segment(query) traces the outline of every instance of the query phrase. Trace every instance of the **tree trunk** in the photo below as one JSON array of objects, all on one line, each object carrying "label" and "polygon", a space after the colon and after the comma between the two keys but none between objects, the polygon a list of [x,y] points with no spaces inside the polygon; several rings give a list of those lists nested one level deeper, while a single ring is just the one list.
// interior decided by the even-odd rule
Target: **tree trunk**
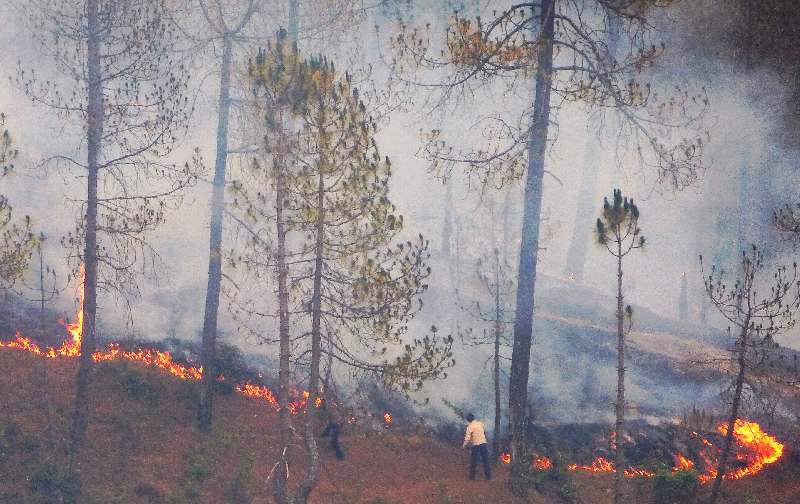
[{"label": "tree trunk", "polygon": [[315,402],[319,394],[319,372],[321,356],[321,312],[323,253],[325,230],[325,210],[324,203],[325,189],[323,171],[327,168],[324,159],[320,161],[317,192],[317,218],[315,234],[312,308],[311,347],[311,365],[309,383],[309,395],[306,407],[305,430],[304,436],[306,447],[309,457],[309,465],[306,476],[297,493],[297,504],[304,504],[315,487],[319,473],[319,454],[314,431],[316,414]]},{"label": "tree trunk", "polygon": [[502,256],[504,260],[510,262],[514,259],[509,258],[509,250],[511,250],[511,228],[512,224],[511,219],[512,208],[514,204],[512,199],[515,193],[513,188],[510,187],[506,189],[505,201],[504,199],[502,218],[503,223],[502,240]]},{"label": "tree trunk", "polygon": [[[288,461],[290,456],[292,428],[289,408],[291,384],[290,361],[291,344],[289,329],[289,305],[288,272],[286,244],[287,232],[286,224],[283,212],[286,195],[285,179],[286,175],[285,157],[281,156],[274,167],[277,253],[276,263],[278,282],[279,318],[279,387],[278,391],[280,434],[283,453],[275,478],[275,494],[278,504],[287,504],[289,501],[287,485],[288,481]],[[285,136],[280,143],[285,147],[286,141]]]},{"label": "tree trunk", "polygon": [[617,396],[615,407],[616,418],[614,439],[615,449],[615,461],[614,504],[622,504],[622,486],[624,467],[625,462],[623,445],[624,429],[624,414],[625,404],[624,391],[625,357],[624,313],[622,284],[623,280],[622,257],[622,238],[619,228],[615,230],[618,248],[617,258],[618,262],[617,330],[618,334],[617,350],[618,354],[618,373]]},{"label": "tree trunk", "polygon": [[567,278],[579,283],[583,282],[584,269],[590,238],[592,234],[590,225],[594,209],[594,196],[600,167],[598,161],[602,156],[598,155],[601,151],[600,132],[600,111],[595,111],[589,117],[587,128],[587,139],[583,159],[583,164],[581,180],[576,209],[574,227],[567,254],[564,273]]},{"label": "tree trunk", "polygon": [[300,0],[289,0],[289,15],[287,31],[288,37],[291,42],[298,45],[299,31],[299,8]]},{"label": "tree trunk", "polygon": [[678,314],[679,320],[685,323],[689,321],[688,296],[688,285],[687,276],[685,272],[681,275],[681,281],[680,294],[678,306]]},{"label": "tree trunk", "polygon": [[80,479],[80,452],[84,443],[89,419],[89,384],[91,380],[92,362],[92,353],[95,348],[95,327],[97,304],[97,195],[99,158],[102,148],[102,133],[104,117],[104,110],[100,54],[100,31],[98,11],[98,0],[87,0],[87,28],[88,32],[87,51],[88,102],[87,107],[87,203],[85,219],[84,278],[84,312],[80,350],[79,367],[76,382],[76,392],[69,453],[69,465]]},{"label": "tree trunk", "polygon": [[451,254],[452,226],[452,180],[449,179],[444,182],[445,188],[444,221],[442,231],[441,255],[445,258],[449,258]]},{"label": "tree trunk", "polygon": [[210,430],[212,421],[213,395],[213,385],[217,376],[215,359],[218,314],[221,282],[221,249],[226,177],[226,164],[228,152],[228,130],[230,106],[230,78],[232,58],[232,41],[228,33],[223,36],[223,49],[220,73],[220,86],[215,171],[212,194],[210,226],[210,241],[208,279],[205,305],[201,359],[203,367],[203,373],[198,414],[199,427],[205,431]]},{"label": "tree trunk", "polygon": [[735,423],[738,417],[744,380],[746,371],[746,352],[749,334],[750,316],[745,319],[740,339],[740,346],[738,358],[738,363],[739,369],[736,379],[731,411],[728,421],[728,428],[724,442],[711,495],[709,502],[711,504],[715,504],[719,496],[724,474],[727,468],[727,464],[733,441]]},{"label": "tree trunk", "polygon": [[495,413],[494,420],[493,459],[495,463],[500,455],[501,439],[501,419],[502,415],[501,408],[500,365],[500,341],[502,333],[502,309],[500,304],[499,257],[499,251],[495,248],[495,307],[494,370]]},{"label": "tree trunk", "polygon": [[514,495],[521,496],[527,494],[526,473],[530,462],[527,448],[526,425],[530,355],[532,340],[536,270],[539,245],[539,234],[543,189],[542,185],[549,124],[555,7],[555,0],[542,0],[540,23],[541,34],[533,34],[540,37],[537,54],[538,63],[535,82],[535,96],[530,138],[528,142],[528,164],[524,198],[522,237],[519,262],[515,320],[509,395],[509,411],[512,441],[512,460],[510,488]]},{"label": "tree trunk", "polygon": [[[593,222],[592,216],[594,211],[593,201],[602,157],[602,148],[600,136],[603,130],[602,115],[600,111],[596,110],[589,116],[587,124],[587,132],[588,136],[583,157],[583,164],[580,189],[577,202],[574,227],[568,251],[564,273],[567,277],[579,283],[583,283],[584,270],[591,234],[591,227],[584,224]],[[606,40],[609,62],[615,58],[619,35],[620,22],[616,15],[608,14],[608,32]]]}]

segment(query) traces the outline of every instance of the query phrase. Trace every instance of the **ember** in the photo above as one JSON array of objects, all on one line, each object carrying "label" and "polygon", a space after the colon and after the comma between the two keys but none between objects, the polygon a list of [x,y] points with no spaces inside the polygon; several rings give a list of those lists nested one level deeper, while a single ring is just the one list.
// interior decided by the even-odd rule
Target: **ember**
[{"label": "ember", "polygon": [[385,412],[383,416],[384,423],[388,426],[391,425],[392,421],[392,417],[390,413],[386,412]]},{"label": "ember", "polygon": [[552,467],[552,462],[549,458],[545,457],[536,457],[533,462],[533,466],[535,470],[542,471],[550,470]]},{"label": "ember", "polygon": [[500,457],[501,461],[505,464],[510,464],[511,462],[511,457],[510,453],[505,452],[503,453],[502,453]]}]

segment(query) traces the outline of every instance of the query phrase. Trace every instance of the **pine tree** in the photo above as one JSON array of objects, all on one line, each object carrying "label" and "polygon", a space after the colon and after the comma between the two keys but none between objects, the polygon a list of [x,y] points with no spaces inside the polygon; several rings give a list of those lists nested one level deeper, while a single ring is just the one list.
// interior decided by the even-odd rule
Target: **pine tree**
[{"label": "pine tree", "polygon": [[[21,279],[28,267],[32,254],[39,242],[32,232],[31,220],[29,216],[24,216],[21,222],[14,222],[13,215],[13,208],[5,195],[0,194],[0,290],[6,290],[13,287],[15,283]],[[14,146],[13,138],[10,133],[5,127],[6,116],[0,112],[0,177],[5,177],[13,170],[18,151]]]},{"label": "pine tree", "polygon": [[[440,105],[449,98],[491,89],[491,82],[515,83],[529,88],[533,100],[519,108],[523,113],[514,117],[495,117],[489,110],[480,117],[484,135],[490,143],[462,153],[445,141],[442,132],[434,129],[426,139],[423,149],[435,172],[450,171],[455,164],[463,165],[468,176],[480,179],[486,187],[498,187],[523,177],[525,188],[517,287],[516,314],[509,393],[509,407],[512,429],[512,493],[523,496],[527,490],[526,482],[528,389],[543,188],[546,150],[552,135],[549,129],[555,118],[550,102],[554,94],[565,103],[580,102],[595,110],[614,111],[620,120],[621,135],[627,142],[628,152],[654,171],[658,180],[678,190],[694,182],[702,160],[703,134],[695,128],[707,104],[704,94],[692,95],[683,90],[662,99],[640,76],[663,51],[663,47],[649,42],[651,30],[647,18],[662,2],[634,0],[615,2],[596,0],[580,4],[563,0],[544,0],[540,2],[522,2],[510,8],[493,10],[489,16],[470,19],[456,13],[440,47],[433,46],[428,30],[407,28],[391,38],[395,49],[394,70],[412,85],[424,80],[426,89],[439,88],[442,94],[434,103]],[[609,13],[619,24],[620,37],[615,57],[611,58],[607,43]],[[449,70],[445,78],[437,84],[416,73],[420,70]]]},{"label": "pine tree", "polygon": [[[638,224],[640,213],[633,200],[623,196],[620,189],[614,189],[612,204],[605,197],[601,217],[596,220],[597,239],[617,261],[617,354],[618,360],[617,367],[618,377],[615,410],[616,417],[614,434],[615,466],[614,503],[619,504],[623,502],[622,485],[625,458],[623,445],[624,435],[625,389],[625,338],[632,325],[632,308],[628,304],[624,309],[623,282],[623,258],[632,251],[644,247],[645,239]],[[628,322],[627,328],[625,324],[626,318]]]},{"label": "pine tree", "polygon": [[731,359],[725,360],[732,363],[733,378],[731,383],[732,394],[724,441],[709,502],[715,504],[721,492],[721,487],[732,449],[735,426],[739,416],[744,386],[750,386],[751,376],[767,362],[769,356],[777,347],[775,336],[791,329],[795,324],[797,311],[800,307],[800,284],[796,262],[789,268],[781,265],[771,275],[767,272],[762,253],[754,244],[749,251],[742,251],[740,269],[733,285],[725,282],[725,272],[714,265],[704,281],[707,294],[712,304],[729,323],[728,332],[736,331],[734,345],[731,351]]},{"label": "pine tree", "polygon": [[195,181],[197,164],[174,165],[167,159],[180,135],[184,133],[191,107],[187,96],[188,68],[173,59],[171,50],[177,37],[176,28],[164,0],[59,0],[55,1],[33,0],[26,5],[34,35],[45,53],[53,58],[57,70],[63,79],[41,79],[35,71],[19,67],[16,82],[33,102],[50,108],[66,123],[73,121],[81,125],[86,136],[76,148],[86,159],[62,155],[46,160],[47,164],[74,171],[86,179],[86,195],[80,206],[80,217],[76,230],[63,238],[62,242],[71,252],[71,260],[85,264],[83,329],[73,419],[70,437],[70,466],[80,474],[80,452],[84,443],[89,419],[89,388],[96,329],[99,286],[122,296],[136,295],[137,272],[146,271],[159,260],[158,255],[148,244],[145,236],[163,222],[171,203],[178,203],[181,190]]},{"label": "pine tree", "polygon": [[[301,59],[295,45],[287,43],[284,31],[276,43],[260,53],[249,70],[267,133],[265,146],[259,156],[276,167],[268,173],[261,160],[254,168],[254,172],[234,185],[242,224],[250,235],[242,260],[233,262],[250,270],[258,267],[256,258],[278,275],[281,358],[281,390],[289,390],[289,360],[307,373],[308,405],[319,403],[324,352],[330,366],[379,379],[386,387],[408,394],[420,388],[426,380],[437,378],[452,364],[451,338],[439,339],[435,334],[406,342],[407,324],[422,306],[418,296],[426,289],[428,242],[420,235],[417,240],[393,245],[404,225],[388,197],[391,162],[380,154],[374,139],[376,125],[349,74],[339,74],[332,63],[322,58]],[[276,482],[276,494],[280,502],[306,502],[319,475],[319,459],[314,433],[314,408],[307,408],[304,436],[309,462],[305,477],[290,499],[285,480]],[[290,313],[300,334],[290,337],[287,320]],[[274,228],[277,242],[276,250],[264,230]],[[289,430],[288,419],[282,421],[282,429]],[[275,199],[264,196],[274,191]]]}]

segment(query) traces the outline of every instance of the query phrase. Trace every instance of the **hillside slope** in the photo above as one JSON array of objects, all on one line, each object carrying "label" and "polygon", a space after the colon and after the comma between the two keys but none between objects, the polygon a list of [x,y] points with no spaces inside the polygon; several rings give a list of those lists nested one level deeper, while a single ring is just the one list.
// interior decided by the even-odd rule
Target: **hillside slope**
[{"label": "hillside slope", "polygon": [[[257,400],[234,394],[221,394],[217,404],[218,417],[212,434],[206,438],[193,427],[195,384],[179,380],[136,363],[112,362],[98,364],[92,392],[93,405],[89,434],[89,445],[82,462],[87,503],[244,503],[255,504],[271,502],[264,482],[278,454],[277,414]],[[340,463],[324,446],[321,482],[312,497],[313,503],[453,503],[522,502],[547,504],[561,501],[532,491],[526,500],[515,500],[506,492],[507,467],[500,465],[492,482],[466,480],[467,452],[395,423],[389,428],[372,431],[350,428],[341,439],[348,457]],[[0,461],[4,477],[0,479],[0,503],[57,503],[58,488],[69,487],[62,471],[75,365],[73,360],[45,360],[19,351],[1,350],[0,359]],[[800,486],[791,476],[799,466],[790,452],[782,461],[753,478],[729,483],[728,503],[753,502],[783,504],[800,503]],[[580,502],[595,504],[610,502],[610,479],[608,475],[574,474],[574,480]],[[631,502],[649,502],[652,483],[648,480],[629,480]],[[298,440],[296,463],[302,467],[302,450]],[[291,475],[295,480],[303,475],[296,471]]]}]

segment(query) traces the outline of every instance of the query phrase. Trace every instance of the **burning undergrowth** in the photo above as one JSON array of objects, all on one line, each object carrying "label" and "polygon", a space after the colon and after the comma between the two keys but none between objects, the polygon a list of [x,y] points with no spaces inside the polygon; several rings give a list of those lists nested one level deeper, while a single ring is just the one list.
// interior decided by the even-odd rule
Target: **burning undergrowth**
[{"label": "burning undergrowth", "polygon": [[[641,421],[633,421],[628,424],[622,444],[628,466],[624,470],[625,476],[650,478],[667,468],[674,472],[693,470],[697,472],[699,483],[707,483],[716,477],[719,458],[727,430],[727,423],[720,422],[714,431],[693,431],[682,425],[654,425]],[[555,457],[574,461],[567,465],[568,470],[598,473],[611,473],[617,471],[612,462],[616,437],[608,425],[600,423],[565,423],[551,426],[529,424],[528,437],[534,452],[531,458],[531,470],[536,471],[547,471],[553,467],[551,460]],[[727,479],[739,479],[756,474],[767,466],[776,462],[784,455],[784,445],[776,437],[764,431],[758,423],[738,418],[734,427],[734,461],[723,477]],[[505,451],[501,456],[502,463],[510,463],[510,455]]]}]

